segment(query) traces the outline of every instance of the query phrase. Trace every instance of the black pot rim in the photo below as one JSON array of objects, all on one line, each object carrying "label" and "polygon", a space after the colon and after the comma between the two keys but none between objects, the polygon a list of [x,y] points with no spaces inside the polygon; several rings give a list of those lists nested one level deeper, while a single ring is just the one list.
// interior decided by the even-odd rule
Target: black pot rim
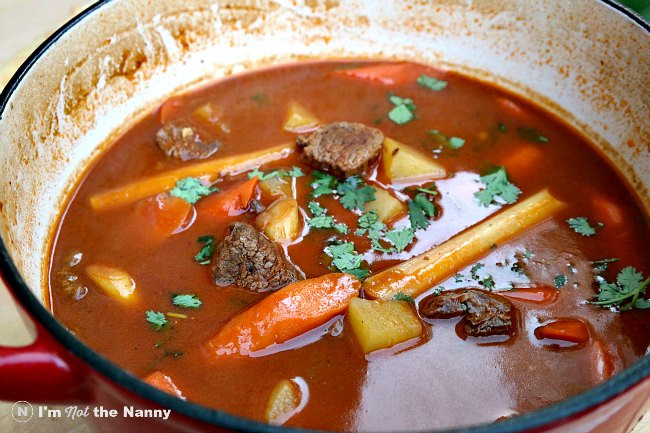
[{"label": "black pot rim", "polygon": [[[24,309],[48,331],[60,344],[95,371],[137,395],[185,416],[216,426],[240,432],[259,433],[314,432],[310,430],[273,426],[232,415],[179,399],[148,385],[92,350],[67,331],[32,293],[11,259],[3,239],[0,238],[0,272]],[[535,430],[556,425],[594,409],[634,386],[650,375],[650,356],[645,356],[612,378],[582,393],[535,411],[525,413],[501,422],[448,430],[436,430],[435,433],[511,433]],[[114,0],[100,0],[63,25],[35,50],[20,67],[0,94],[0,121],[3,116],[7,104],[21,80],[54,43],[86,17]],[[650,24],[637,14],[613,0],[597,0],[623,15],[650,33]]]}]

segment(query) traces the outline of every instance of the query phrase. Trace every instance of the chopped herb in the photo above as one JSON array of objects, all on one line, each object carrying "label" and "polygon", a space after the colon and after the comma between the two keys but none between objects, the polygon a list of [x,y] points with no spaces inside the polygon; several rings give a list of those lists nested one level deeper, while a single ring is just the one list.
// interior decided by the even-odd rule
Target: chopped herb
[{"label": "chopped herb", "polygon": [[337,192],[340,196],[340,202],[343,207],[349,210],[362,209],[365,203],[371,201],[375,201],[375,188],[364,184],[363,180],[358,176],[352,176],[345,179],[345,181],[339,184],[337,188]]},{"label": "chopped herb", "polygon": [[619,258],[612,258],[608,259],[604,259],[593,261],[591,262],[593,269],[596,274],[604,273],[607,269],[609,264],[615,262],[619,260]]},{"label": "chopped herb", "polygon": [[508,128],[507,127],[504,123],[499,122],[497,125],[497,129],[501,132],[507,132]]},{"label": "chopped herb", "polygon": [[278,169],[270,171],[266,174],[258,169],[253,170],[248,173],[248,178],[258,177],[260,181],[264,181],[276,177],[301,177],[305,175],[299,167],[294,166],[289,170]]},{"label": "chopped herb", "polygon": [[452,149],[456,150],[461,148],[465,145],[465,140],[461,138],[453,136],[452,137],[448,137],[437,130],[430,130],[426,132],[434,137],[434,139]]},{"label": "chopped herb", "polygon": [[319,171],[314,171],[312,174],[314,181],[311,185],[313,189],[310,195],[315,198],[324,195],[328,195],[333,194],[336,187],[338,183],[337,179],[333,176],[329,174]]},{"label": "chopped herb", "polygon": [[557,289],[564,287],[567,283],[568,280],[566,276],[562,274],[558,274],[554,279],[556,288],[559,288]]},{"label": "chopped herb", "polygon": [[358,224],[359,228],[354,232],[358,236],[363,236],[367,231],[368,237],[372,240],[377,240],[383,235],[383,231],[386,227],[379,219],[377,212],[373,210],[367,213],[361,215],[358,219]]},{"label": "chopped herb", "polygon": [[407,295],[402,292],[398,292],[393,296],[393,300],[400,301],[414,302],[413,301],[413,299],[411,295]]},{"label": "chopped herb", "polygon": [[465,140],[461,138],[457,137],[450,137],[448,141],[449,141],[449,144],[452,149],[460,149],[465,144]]},{"label": "chopped herb", "polygon": [[432,291],[432,295],[437,296],[441,294],[445,289],[443,286],[440,286],[438,287]]},{"label": "chopped herb", "polygon": [[152,310],[147,310],[145,314],[146,314],[146,320],[154,330],[159,331],[165,326],[168,322],[163,312],[155,312]]},{"label": "chopped herb", "polygon": [[436,214],[436,207],[427,197],[423,192],[415,196],[413,200],[409,200],[407,204],[409,213],[409,218],[412,230],[415,231],[419,229],[426,229],[430,223],[427,217],[434,217]]},{"label": "chopped herb", "polygon": [[355,251],[353,242],[343,242],[338,244],[334,244],[326,247],[325,252],[332,257],[332,265],[340,271],[354,275],[356,278],[360,279],[364,278],[368,275],[369,271],[361,268],[363,257]]},{"label": "chopped herb", "polygon": [[389,94],[388,98],[391,103],[396,106],[388,113],[388,118],[398,125],[402,125],[407,123],[414,119],[415,117],[414,113],[416,109],[416,107],[411,99],[406,98],[402,98],[393,94]]},{"label": "chopped herb", "polygon": [[495,283],[492,275],[488,275],[487,277],[483,279],[480,283],[482,285],[486,288],[490,290],[494,288],[495,287]]},{"label": "chopped herb", "polygon": [[460,283],[464,281],[464,275],[458,273],[454,275],[455,284],[456,283]]},{"label": "chopped herb", "polygon": [[399,230],[395,229],[391,230],[386,233],[386,239],[391,242],[394,246],[396,251],[399,252],[403,251],[414,239],[414,234],[412,230],[408,228],[404,228]]},{"label": "chopped herb", "polygon": [[176,295],[172,297],[172,302],[174,306],[185,308],[191,308],[195,309],[200,307],[202,305],[202,301],[194,294],[179,294],[181,295]]},{"label": "chopped herb", "polygon": [[207,196],[214,192],[218,191],[218,188],[205,185],[203,183],[199,178],[187,177],[177,181],[174,187],[170,192],[170,195],[181,198],[191,204],[195,204],[200,198]]},{"label": "chopped herb", "polygon": [[310,211],[314,216],[307,221],[308,225],[311,227],[319,229],[333,229],[343,234],[347,234],[349,230],[345,224],[337,223],[332,216],[326,214],[326,209],[320,206],[317,202],[312,201],[307,204]]},{"label": "chopped herb", "polygon": [[570,218],[566,221],[572,229],[577,233],[583,236],[592,236],[596,234],[596,228],[590,225],[589,220],[585,217],[573,217],[575,218]]},{"label": "chopped herb", "polygon": [[537,129],[525,127],[518,127],[517,130],[518,135],[525,140],[533,142],[544,143],[548,142],[550,140],[546,136],[542,135]]},{"label": "chopped herb", "polygon": [[447,87],[448,82],[429,76],[423,74],[417,79],[417,83],[422,86],[428,89],[435,91],[440,91]]},{"label": "chopped herb", "polygon": [[472,279],[477,280],[479,280],[478,271],[485,266],[483,264],[479,262],[472,266],[471,270],[470,268],[470,273],[472,277]]},{"label": "chopped herb", "polygon": [[480,177],[481,182],[485,184],[486,188],[479,191],[474,194],[480,204],[486,207],[492,204],[500,204],[501,201],[510,204],[515,202],[521,193],[520,189],[511,183],[509,182],[505,168],[501,166],[494,171]]},{"label": "chopped herb", "polygon": [[601,281],[599,291],[593,304],[609,308],[616,308],[622,311],[629,310],[633,308],[646,309],[650,309],[650,300],[641,297],[650,283],[650,275],[647,279],[643,280],[643,275],[632,266],[628,266],[620,271],[614,284],[605,280]]},{"label": "chopped herb", "polygon": [[195,260],[201,265],[207,265],[210,263],[215,247],[214,241],[214,237],[209,235],[198,237],[197,241],[204,244],[200,251],[195,255]]},{"label": "chopped herb", "polygon": [[251,100],[257,103],[264,103],[268,101],[268,96],[267,94],[262,92],[257,92],[259,93],[256,93],[251,96]]},{"label": "chopped herb", "polygon": [[524,257],[527,259],[530,259],[534,257],[534,253],[531,251],[527,249],[524,253]]}]

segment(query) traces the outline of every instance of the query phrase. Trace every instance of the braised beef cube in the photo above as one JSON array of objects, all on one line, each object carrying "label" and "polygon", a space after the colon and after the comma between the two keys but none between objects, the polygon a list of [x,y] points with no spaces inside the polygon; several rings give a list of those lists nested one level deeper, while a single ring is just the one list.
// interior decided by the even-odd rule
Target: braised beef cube
[{"label": "braised beef cube", "polygon": [[379,156],[384,138],[383,133],[379,130],[359,123],[337,122],[322,126],[309,135],[302,135],[297,138],[298,147],[304,147],[303,157],[312,166],[332,173],[338,176],[347,177],[362,174]]},{"label": "braised beef cube", "polygon": [[157,132],[155,138],[156,143],[167,156],[184,161],[207,158],[214,154],[221,147],[221,143],[217,140],[209,140],[204,132],[186,122],[166,122]]},{"label": "braised beef cube", "polygon": [[464,328],[466,333],[471,336],[510,335],[514,334],[514,308],[509,300],[496,294],[474,289],[460,289],[427,296],[419,303],[419,313],[423,318],[436,319],[443,319],[460,316],[464,316]]},{"label": "braised beef cube", "polygon": [[220,286],[234,285],[258,292],[273,291],[302,278],[299,272],[286,258],[277,245],[269,240],[252,226],[246,223],[238,222],[230,225],[230,232],[216,249],[212,265],[213,279],[216,284]]}]

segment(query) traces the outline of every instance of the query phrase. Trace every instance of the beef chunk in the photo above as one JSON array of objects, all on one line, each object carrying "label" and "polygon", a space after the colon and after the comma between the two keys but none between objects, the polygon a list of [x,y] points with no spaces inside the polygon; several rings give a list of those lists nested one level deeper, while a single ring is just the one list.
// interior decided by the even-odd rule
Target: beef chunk
[{"label": "beef chunk", "polygon": [[464,329],[469,336],[484,336],[510,334],[514,334],[514,309],[510,301],[499,295],[480,290],[470,289],[463,289],[459,290],[447,291],[440,294],[427,296],[419,303],[419,311],[422,317],[433,319],[444,319],[464,315]]},{"label": "beef chunk", "polygon": [[230,232],[217,248],[214,255],[212,272],[215,283],[220,286],[235,285],[243,287],[253,291],[260,292],[275,290],[300,279],[298,271],[284,256],[274,243],[269,240],[247,223],[237,222],[230,225]]},{"label": "beef chunk", "polygon": [[348,177],[354,175],[362,174],[379,155],[384,138],[383,133],[377,129],[357,123],[341,122],[336,122],[321,127],[311,134],[297,137],[297,143],[299,147],[304,147],[304,157],[308,163],[316,167],[333,173],[338,176]]},{"label": "beef chunk", "polygon": [[166,155],[184,161],[207,158],[214,154],[221,146],[221,142],[215,140],[210,142],[204,133],[197,128],[186,122],[166,122],[157,132],[155,138],[155,142]]}]

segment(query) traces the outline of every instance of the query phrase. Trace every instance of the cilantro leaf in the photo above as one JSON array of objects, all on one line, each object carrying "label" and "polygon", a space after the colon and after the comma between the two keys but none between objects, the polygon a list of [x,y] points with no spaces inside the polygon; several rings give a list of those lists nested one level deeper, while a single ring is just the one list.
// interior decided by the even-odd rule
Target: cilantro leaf
[{"label": "cilantro leaf", "polygon": [[586,217],[573,217],[575,218],[570,218],[566,221],[572,229],[577,233],[587,237],[592,236],[596,234],[596,228],[592,227]]},{"label": "cilantro leaf", "polygon": [[218,188],[205,185],[203,183],[199,178],[187,177],[177,181],[174,187],[170,192],[170,195],[183,199],[189,203],[194,204],[201,198],[209,195],[214,192],[218,191]]},{"label": "cilantro leaf", "polygon": [[449,146],[453,149],[460,149],[465,144],[465,140],[461,138],[457,137],[450,137],[448,141],[449,142]]},{"label": "cilantro leaf", "polygon": [[403,125],[409,122],[414,119],[414,115],[412,111],[408,107],[404,105],[398,105],[391,110],[388,114],[388,118],[398,125]]},{"label": "cilantro leaf", "polygon": [[388,98],[391,103],[396,106],[388,113],[388,118],[398,125],[402,125],[407,123],[414,119],[415,117],[414,113],[416,109],[416,107],[411,99],[407,98],[403,98],[393,94],[389,94]]},{"label": "cilantro leaf", "polygon": [[214,241],[214,237],[209,235],[205,235],[207,236],[202,236],[197,239],[197,242],[204,244],[200,251],[195,255],[195,260],[201,265],[207,265],[210,263],[215,247]]},{"label": "cilantro leaf", "polygon": [[599,292],[592,304],[610,308],[616,308],[622,311],[629,310],[633,308],[647,309],[650,305],[650,301],[641,297],[647,287],[650,283],[650,276],[644,282],[643,275],[632,266],[628,266],[620,271],[614,284],[602,279],[600,285]]},{"label": "cilantro leaf", "polygon": [[165,326],[168,322],[163,312],[155,312],[152,310],[148,310],[145,312],[146,320],[154,330],[159,331]]},{"label": "cilantro leaf", "polygon": [[395,229],[391,230],[386,233],[386,239],[391,242],[394,246],[397,252],[401,252],[412,242],[414,238],[414,234],[412,230],[408,228],[404,228],[400,230]]},{"label": "cilantro leaf", "polygon": [[481,182],[485,184],[485,188],[479,191],[474,194],[480,204],[486,207],[492,204],[502,204],[499,202],[504,202],[508,204],[514,203],[522,192],[519,188],[509,182],[505,168],[501,166],[494,171],[480,177]]},{"label": "cilantro leaf", "polygon": [[411,226],[414,231],[418,229],[426,229],[430,223],[427,217],[434,217],[436,214],[436,209],[434,204],[428,199],[424,193],[420,193],[415,196],[413,200],[409,200],[407,204]]},{"label": "cilantro leaf", "polygon": [[454,275],[454,279],[455,283],[459,283],[463,282],[464,278],[465,278],[463,274],[458,273]]},{"label": "cilantro leaf", "polygon": [[558,274],[554,279],[556,288],[561,288],[565,286],[568,280],[566,276],[562,274]]},{"label": "cilantro leaf", "polygon": [[478,283],[482,285],[486,288],[490,290],[494,288],[495,287],[495,283],[492,275],[488,275],[488,276]]},{"label": "cilantro leaf", "polygon": [[314,171],[312,174],[314,181],[311,185],[313,189],[309,196],[316,198],[324,195],[328,195],[333,194],[336,187],[338,183],[337,179],[333,176],[329,174],[319,171]]},{"label": "cilantro leaf", "polygon": [[517,130],[518,135],[525,140],[532,142],[545,143],[549,141],[547,137],[541,134],[538,130],[534,128],[524,127],[518,127]]},{"label": "cilantro leaf", "polygon": [[386,227],[379,219],[377,212],[373,210],[367,213],[361,215],[358,219],[358,224],[359,228],[355,232],[356,236],[361,236],[367,232],[370,239],[373,240],[379,239],[382,235],[383,231]]},{"label": "cilantro leaf", "polygon": [[362,209],[364,204],[367,202],[375,200],[375,188],[364,184],[363,180],[358,176],[350,176],[343,182],[339,184],[336,191],[340,196],[340,202],[343,207],[349,210]]},{"label": "cilantro leaf", "polygon": [[181,295],[176,295],[172,297],[172,302],[174,306],[185,308],[198,308],[202,305],[202,301],[194,294],[179,294]]},{"label": "cilantro leaf", "polygon": [[400,301],[414,302],[413,301],[413,299],[411,295],[407,295],[402,292],[398,292],[393,296],[393,300]]},{"label": "cilantro leaf", "polygon": [[248,174],[248,178],[258,177],[260,181],[265,181],[277,177],[301,177],[305,175],[299,167],[294,166],[289,170],[279,169],[273,170],[267,173],[262,172],[258,169],[251,170]]},{"label": "cilantro leaf", "polygon": [[470,273],[472,277],[472,279],[477,280],[479,280],[478,271],[485,266],[484,265],[483,263],[477,262],[475,265],[474,264],[470,270]]},{"label": "cilantro leaf", "polygon": [[327,210],[318,204],[317,202],[312,201],[307,204],[310,211],[314,216],[307,221],[307,224],[311,227],[319,229],[333,229],[343,234],[347,234],[349,230],[345,224],[337,223],[331,215],[327,215]]},{"label": "cilantro leaf", "polygon": [[440,91],[447,87],[447,82],[424,74],[419,77],[416,81],[421,86],[434,91]]},{"label": "cilantro leaf", "polygon": [[365,277],[369,274],[369,270],[361,269],[361,265],[363,261],[363,256],[357,253],[356,253],[353,242],[344,242],[331,245],[325,248],[325,252],[332,257],[332,265],[340,271],[354,275],[356,278],[361,279]]}]

